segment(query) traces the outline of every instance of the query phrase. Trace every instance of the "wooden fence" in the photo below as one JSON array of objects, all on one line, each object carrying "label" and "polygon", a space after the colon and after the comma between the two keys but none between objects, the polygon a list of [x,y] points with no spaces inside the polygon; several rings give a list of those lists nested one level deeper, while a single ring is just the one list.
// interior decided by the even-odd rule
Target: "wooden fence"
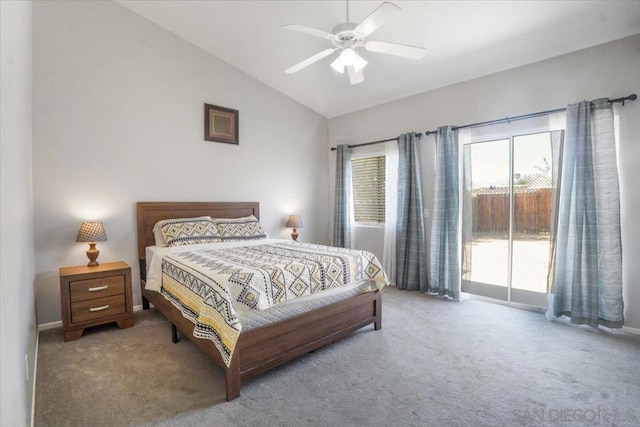
[{"label": "wooden fence", "polygon": [[[552,189],[547,188],[543,189],[532,190],[528,192],[514,193],[514,233],[546,233],[550,232],[551,216]],[[477,194],[473,196],[472,204],[473,208],[473,232],[509,232],[509,193],[503,194]]]}]

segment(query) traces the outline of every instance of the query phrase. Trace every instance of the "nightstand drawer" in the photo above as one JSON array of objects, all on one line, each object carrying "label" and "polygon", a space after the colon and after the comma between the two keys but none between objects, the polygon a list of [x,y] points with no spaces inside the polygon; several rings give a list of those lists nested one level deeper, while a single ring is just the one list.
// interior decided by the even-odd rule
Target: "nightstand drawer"
[{"label": "nightstand drawer", "polygon": [[78,323],[110,316],[123,313],[126,311],[125,306],[125,295],[118,295],[103,298],[93,299],[72,303],[71,308],[71,319],[72,323]]},{"label": "nightstand drawer", "polygon": [[84,300],[99,298],[117,295],[124,294],[125,283],[125,279],[124,275],[114,276],[83,280],[70,282],[70,287],[71,301],[72,303]]}]

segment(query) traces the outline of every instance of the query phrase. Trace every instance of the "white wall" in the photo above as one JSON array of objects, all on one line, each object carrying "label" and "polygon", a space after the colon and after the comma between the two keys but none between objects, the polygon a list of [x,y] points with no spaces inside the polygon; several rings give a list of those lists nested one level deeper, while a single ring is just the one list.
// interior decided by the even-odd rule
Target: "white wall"
[{"label": "white wall", "polygon": [[[1,1],[0,6],[0,144],[0,309],[0,426],[30,426],[34,382],[35,350],[37,335],[34,289],[34,247],[33,243],[34,223],[32,185],[32,56],[32,5],[30,1],[16,2]],[[25,356],[29,358],[25,369]],[[25,379],[28,370],[29,380]]]},{"label": "white wall", "polygon": [[[140,304],[135,208],[136,201],[260,201],[262,221],[271,237],[289,238],[290,230],[283,228],[289,213],[301,214],[305,227],[300,230],[300,241],[328,243],[327,119],[113,2],[76,2],[59,1],[34,3],[34,153],[35,241],[39,322],[44,323],[61,320],[57,272],[59,267],[86,263],[86,245],[74,242],[82,219],[103,220],[109,242],[99,243],[100,262],[123,260],[133,266],[134,304]],[[240,111],[240,146],[203,141],[203,103],[231,107]]]},{"label": "white wall", "polygon": [[[602,97],[619,97],[640,92],[640,34],[609,43],[496,74],[431,91],[393,102],[334,118],[329,121],[330,147],[342,143],[359,143],[394,137],[404,132],[432,130],[441,125],[460,125],[562,107],[570,103]],[[640,100],[620,108],[621,140],[619,148],[623,246],[623,278],[626,325],[640,329],[640,222],[636,219],[640,208],[640,193],[637,186],[640,161]],[[423,164],[423,188],[425,208],[433,208],[434,152],[433,136],[421,143]],[[331,155],[330,182],[333,201],[335,158]],[[359,238],[364,230],[359,230]]]}]

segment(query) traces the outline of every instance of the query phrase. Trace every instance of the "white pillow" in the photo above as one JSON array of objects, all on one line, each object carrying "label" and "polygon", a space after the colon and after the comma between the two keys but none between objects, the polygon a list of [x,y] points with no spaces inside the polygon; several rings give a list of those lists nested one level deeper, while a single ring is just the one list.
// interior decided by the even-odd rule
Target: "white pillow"
[{"label": "white pillow", "polygon": [[167,220],[163,220],[159,221],[154,225],[153,230],[155,245],[159,247],[164,247],[169,246],[165,237],[163,233],[162,227],[169,222],[176,222],[185,223],[203,221],[212,221],[211,217],[207,216],[200,216],[202,217],[184,218],[178,218]]}]

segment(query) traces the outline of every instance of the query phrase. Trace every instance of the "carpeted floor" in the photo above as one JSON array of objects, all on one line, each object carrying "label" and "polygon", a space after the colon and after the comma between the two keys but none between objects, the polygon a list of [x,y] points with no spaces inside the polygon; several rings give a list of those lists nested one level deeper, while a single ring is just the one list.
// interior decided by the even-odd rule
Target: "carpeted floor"
[{"label": "carpeted floor", "polygon": [[136,313],[135,326],[121,331],[113,324],[87,330],[81,340],[63,343],[61,329],[45,331],[40,334],[37,375],[35,426],[45,426],[381,426],[501,426],[580,425],[640,426],[640,337],[622,332],[574,326],[563,320],[549,323],[541,314],[470,299],[459,303],[432,298],[427,295],[387,288],[383,298],[383,329],[375,332],[371,325],[344,339],[243,384],[241,398],[225,403],[223,372],[187,339],[171,344],[169,323],[154,310]]}]

